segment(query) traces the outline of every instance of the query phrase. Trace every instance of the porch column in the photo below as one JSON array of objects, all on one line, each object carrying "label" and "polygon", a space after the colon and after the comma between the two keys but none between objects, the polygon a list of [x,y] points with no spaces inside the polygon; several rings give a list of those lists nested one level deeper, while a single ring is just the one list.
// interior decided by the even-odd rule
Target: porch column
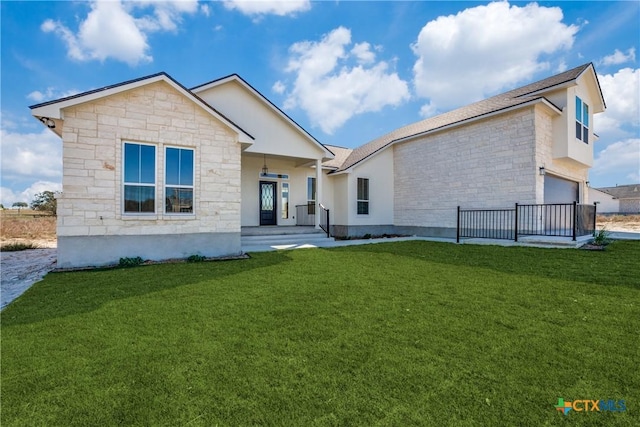
[{"label": "porch column", "polygon": [[323,201],[322,196],[322,160],[317,158],[316,163],[316,201],[315,214],[316,212],[315,219],[315,228],[320,229],[320,224],[321,213],[320,211],[319,204]]}]

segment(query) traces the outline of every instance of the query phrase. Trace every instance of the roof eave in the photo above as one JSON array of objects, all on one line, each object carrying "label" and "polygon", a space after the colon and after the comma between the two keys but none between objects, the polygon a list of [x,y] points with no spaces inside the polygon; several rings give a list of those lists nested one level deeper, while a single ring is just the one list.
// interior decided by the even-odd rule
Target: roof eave
[{"label": "roof eave", "polygon": [[166,73],[162,72],[157,74],[116,85],[90,91],[64,98],[30,106],[31,114],[39,119],[46,118],[57,120],[64,120],[63,110],[66,108],[92,101],[160,81],[165,82],[194,102],[201,105],[204,109],[238,134],[238,141],[242,143],[251,144],[255,138],[223,115],[196,95],[180,84]]},{"label": "roof eave", "polygon": [[541,103],[547,107],[556,114],[561,115],[563,111],[560,109],[544,97],[540,97],[523,103],[508,107],[493,111],[456,122],[413,135],[391,141],[388,145],[404,142],[427,135],[439,132],[453,128],[489,118],[537,104]]},{"label": "roof eave", "polygon": [[353,167],[371,158],[395,144],[405,142],[439,132],[451,129],[460,126],[502,114],[536,104],[541,103],[553,112],[559,115],[563,114],[561,109],[560,109],[544,97],[540,97],[523,103],[486,113],[426,131],[400,138],[390,141],[382,147],[344,169],[342,169],[335,173],[350,173]]}]

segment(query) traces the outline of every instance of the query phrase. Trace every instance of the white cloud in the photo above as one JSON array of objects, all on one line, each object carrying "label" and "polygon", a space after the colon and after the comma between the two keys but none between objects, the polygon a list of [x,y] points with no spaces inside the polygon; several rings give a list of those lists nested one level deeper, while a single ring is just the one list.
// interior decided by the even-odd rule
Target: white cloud
[{"label": "white cloud", "polygon": [[[304,41],[293,44],[289,50],[290,55],[286,72],[295,73],[295,80],[285,102],[285,108],[300,107],[306,112],[314,126],[319,126],[326,134],[331,134],[353,116],[359,114],[378,111],[387,106],[397,106],[409,98],[408,85],[394,72],[390,72],[388,63],[383,61],[375,63],[375,57],[368,43],[357,44],[351,50],[347,50],[351,44],[351,33],[349,29],[340,27],[324,35],[320,41]],[[369,66],[365,67],[364,59]],[[353,66],[354,61],[359,64]]]},{"label": "white cloud", "polygon": [[272,87],[272,91],[275,93],[279,94],[283,94],[285,92],[286,88],[285,84],[280,81],[276,81]]},{"label": "white cloud", "polygon": [[594,160],[594,164],[592,172],[597,175],[617,174],[632,179],[640,175],[640,138],[631,138],[611,144],[601,151],[598,154]]},{"label": "white cloud", "polygon": [[622,64],[628,62],[635,62],[635,48],[631,47],[633,48],[628,49],[626,54],[617,49],[615,49],[614,53],[606,56],[599,61],[598,62],[599,65],[603,65],[605,66]]},{"label": "white cloud", "polygon": [[40,91],[36,90],[28,94],[26,97],[31,100],[38,103],[53,99],[57,99],[66,97],[74,95],[80,92],[79,90],[73,89],[66,91],[60,91],[52,87],[47,87],[44,91]]},{"label": "white cloud", "polygon": [[210,15],[210,10],[209,5],[205,3],[206,4],[202,4],[200,7],[201,12],[207,17],[211,16]]},{"label": "white cloud", "polygon": [[529,79],[537,72],[551,68],[552,64],[544,60],[544,56],[572,46],[578,26],[562,24],[562,10],[557,7],[544,7],[531,3],[522,7],[510,5],[506,2],[496,2],[466,9],[456,15],[442,16],[425,24],[412,48],[418,58],[413,68],[416,94],[430,100],[427,111],[447,110],[478,100]]},{"label": "white cloud", "polygon": [[42,181],[36,181],[27,188],[23,190],[15,190],[5,187],[0,187],[0,203],[2,203],[5,208],[10,208],[15,202],[23,202],[30,204],[34,199],[36,194],[46,191],[50,191],[57,192],[62,190],[62,186],[60,182]]},{"label": "white cloud", "polygon": [[237,10],[246,15],[252,16],[272,14],[280,16],[293,15],[299,12],[303,12],[308,11],[311,7],[311,2],[308,0],[223,0],[224,6],[230,10]]},{"label": "white cloud", "polygon": [[[182,20],[181,16],[184,14],[192,14],[197,12],[199,8],[197,0],[180,0],[176,1],[158,0],[152,0],[138,1],[125,4],[130,7],[132,15],[135,9],[144,8],[148,6],[153,7],[154,16],[148,15],[136,19],[136,23],[141,30],[152,31],[176,31]],[[205,3],[206,9],[201,9],[207,17],[210,9]]]},{"label": "white cloud", "polygon": [[61,140],[50,130],[44,128],[38,133],[17,133],[8,131],[0,128],[0,143],[2,154],[1,164],[2,170],[2,180],[5,185],[9,182],[38,181],[52,181],[61,179],[62,163],[62,147]]},{"label": "white cloud", "polygon": [[359,62],[363,64],[369,64],[375,61],[375,54],[371,50],[371,45],[366,42],[362,43],[356,43],[351,51],[352,54],[356,56]]},{"label": "white cloud", "polygon": [[[141,62],[149,62],[153,59],[149,52],[150,48],[147,42],[147,33],[155,31],[177,31],[179,25],[182,21],[182,15],[199,11],[197,0],[171,1],[140,1],[123,3],[119,0],[112,1],[100,0],[91,3],[91,10],[85,19],[81,21],[76,34],[61,22],[51,19],[46,19],[40,27],[43,32],[55,34],[63,40],[67,46],[67,54],[70,58],[81,61],[97,60],[102,61],[112,58],[134,66]],[[151,8],[152,14],[144,14]]]},{"label": "white cloud", "polygon": [[607,107],[605,112],[596,116],[595,125],[596,131],[601,137],[608,134],[619,136],[625,132],[623,128],[636,128],[640,126],[640,82],[640,69],[622,68],[614,74],[600,75],[598,77],[603,94]]}]

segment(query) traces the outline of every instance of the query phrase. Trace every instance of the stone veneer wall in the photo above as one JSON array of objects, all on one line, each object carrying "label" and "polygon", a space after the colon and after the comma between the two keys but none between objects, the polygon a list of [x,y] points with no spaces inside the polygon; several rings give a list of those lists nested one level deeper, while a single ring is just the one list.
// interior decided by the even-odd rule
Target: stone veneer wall
[{"label": "stone veneer wall", "polygon": [[[65,109],[63,129],[63,192],[58,201],[58,267],[108,264],[118,261],[119,257],[138,256],[149,259],[160,259],[198,254],[213,256],[240,253],[240,204],[241,200],[240,147],[235,134],[201,107],[164,82],[157,82],[125,92]],[[156,213],[152,215],[123,215],[122,198],[122,150],[124,141],[156,144]],[[167,145],[195,149],[194,216],[164,215],[164,149]]]},{"label": "stone veneer wall", "polygon": [[620,199],[620,207],[619,212],[622,213],[629,213],[640,214],[640,200],[636,199]]},{"label": "stone veneer wall", "polygon": [[394,200],[394,224],[400,229],[419,234],[455,237],[457,205],[467,208],[494,208],[511,207],[516,203],[536,203],[536,182],[538,170],[536,165],[535,142],[536,116],[534,106],[497,116],[394,146],[395,193]]}]

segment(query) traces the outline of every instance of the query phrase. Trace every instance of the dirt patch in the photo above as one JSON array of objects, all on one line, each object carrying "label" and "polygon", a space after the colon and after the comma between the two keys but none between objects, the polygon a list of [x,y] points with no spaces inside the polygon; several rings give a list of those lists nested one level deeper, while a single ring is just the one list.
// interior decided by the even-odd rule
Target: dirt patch
[{"label": "dirt patch", "polygon": [[597,215],[596,229],[600,229],[604,228],[608,231],[615,232],[625,232],[640,233],[640,215],[609,215],[611,216]]}]

